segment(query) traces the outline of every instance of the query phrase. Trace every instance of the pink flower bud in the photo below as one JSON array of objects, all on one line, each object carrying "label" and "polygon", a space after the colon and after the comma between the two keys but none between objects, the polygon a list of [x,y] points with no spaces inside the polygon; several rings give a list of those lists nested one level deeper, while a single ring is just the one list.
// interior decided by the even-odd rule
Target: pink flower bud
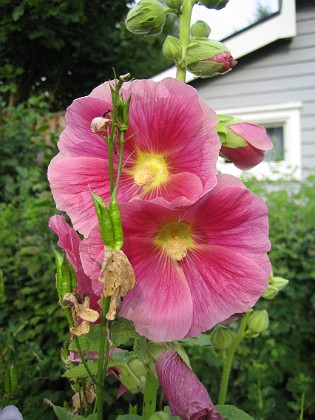
[{"label": "pink flower bud", "polygon": [[159,380],[168,402],[171,411],[174,416],[179,416],[184,420],[196,420],[200,419],[207,420],[221,420],[223,418],[215,408],[210,398],[206,389],[193,372],[183,361],[175,350],[168,350],[159,356],[156,362],[156,367]]},{"label": "pink flower bud", "polygon": [[272,149],[273,145],[264,127],[254,124],[243,122],[232,117],[219,116],[219,123],[216,127],[222,143],[221,154],[234,163],[235,166],[242,170],[247,170],[252,168],[261,162],[264,157],[264,151]]},{"label": "pink flower bud", "polygon": [[220,73],[224,73],[228,71],[234,67],[235,65],[236,67],[237,62],[232,56],[229,52],[223,52],[208,60],[204,60],[207,61],[209,61],[217,63],[221,65],[221,68]]}]

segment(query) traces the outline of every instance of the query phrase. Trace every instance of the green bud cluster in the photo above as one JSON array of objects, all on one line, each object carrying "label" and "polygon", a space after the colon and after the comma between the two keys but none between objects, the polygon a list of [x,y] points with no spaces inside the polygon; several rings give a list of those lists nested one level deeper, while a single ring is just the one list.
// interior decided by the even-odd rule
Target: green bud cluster
[{"label": "green bud cluster", "polygon": [[286,279],[279,277],[274,277],[272,272],[269,278],[269,283],[267,288],[262,297],[268,300],[272,300],[278,293],[280,291],[286,287],[289,281]]}]

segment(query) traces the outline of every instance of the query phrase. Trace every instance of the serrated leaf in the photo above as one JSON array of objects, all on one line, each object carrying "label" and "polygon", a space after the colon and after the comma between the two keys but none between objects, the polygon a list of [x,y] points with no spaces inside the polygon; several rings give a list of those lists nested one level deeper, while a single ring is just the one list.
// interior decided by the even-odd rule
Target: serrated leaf
[{"label": "serrated leaf", "polygon": [[184,346],[189,347],[197,346],[202,347],[211,346],[209,335],[209,334],[206,333],[201,335],[197,337],[192,337],[181,340],[180,339],[180,343]]},{"label": "serrated leaf", "polygon": [[232,405],[215,405],[216,409],[218,410],[221,415],[225,417],[225,420],[253,420],[255,419],[245,412]]},{"label": "serrated leaf", "polygon": [[[80,344],[81,350],[85,352],[89,352],[98,351],[100,346],[100,342],[99,340],[100,334],[101,324],[97,324],[95,325],[90,325],[90,330],[88,334],[83,334],[80,336],[78,338]],[[74,339],[70,344],[69,346],[69,350],[79,351],[78,350]]]},{"label": "serrated leaf", "polygon": [[124,318],[117,318],[116,320],[112,322],[111,329],[111,333],[110,337],[112,342],[113,342],[114,347],[118,347],[123,344],[127,344],[130,339],[134,339],[139,336],[138,335],[135,330],[134,326],[132,322]]},{"label": "serrated leaf", "polygon": [[[81,364],[71,369],[66,371],[62,376],[69,379],[73,378],[75,379],[79,378],[88,377],[89,376],[83,364]],[[97,374],[97,363],[87,363],[89,368],[93,374]]]}]

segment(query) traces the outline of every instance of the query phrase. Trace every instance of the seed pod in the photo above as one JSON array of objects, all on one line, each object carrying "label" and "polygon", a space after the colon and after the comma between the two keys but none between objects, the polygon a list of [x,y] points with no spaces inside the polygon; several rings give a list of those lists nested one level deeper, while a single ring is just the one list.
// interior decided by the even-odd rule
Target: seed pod
[{"label": "seed pod", "polygon": [[73,284],[72,286],[73,280],[71,274],[70,265],[66,259],[65,254],[55,249],[54,248],[56,265],[57,268],[56,285],[57,290],[60,301],[66,293],[70,293],[72,290]]}]

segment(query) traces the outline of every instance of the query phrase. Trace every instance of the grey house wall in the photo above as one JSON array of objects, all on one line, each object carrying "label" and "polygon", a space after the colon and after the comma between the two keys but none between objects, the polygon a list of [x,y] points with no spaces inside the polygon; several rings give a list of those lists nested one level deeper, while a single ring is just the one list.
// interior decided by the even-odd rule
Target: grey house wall
[{"label": "grey house wall", "polygon": [[301,116],[302,166],[315,169],[315,2],[302,2],[297,0],[297,35],[292,40],[284,41],[279,41],[245,57],[240,59],[238,64],[229,74],[211,79],[200,79],[190,82],[213,109],[235,108],[277,104],[298,101],[302,103]]}]

